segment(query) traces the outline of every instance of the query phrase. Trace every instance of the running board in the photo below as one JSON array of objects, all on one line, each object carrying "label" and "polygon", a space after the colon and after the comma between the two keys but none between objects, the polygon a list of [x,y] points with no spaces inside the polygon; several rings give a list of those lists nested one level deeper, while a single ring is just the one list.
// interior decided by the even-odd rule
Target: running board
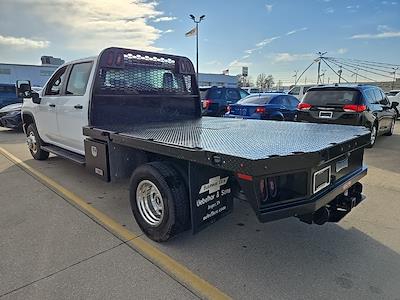
[{"label": "running board", "polygon": [[83,155],[77,154],[68,150],[55,146],[51,145],[47,145],[40,148],[43,150],[49,152],[56,155],[70,160],[80,165],[85,165],[85,158]]}]

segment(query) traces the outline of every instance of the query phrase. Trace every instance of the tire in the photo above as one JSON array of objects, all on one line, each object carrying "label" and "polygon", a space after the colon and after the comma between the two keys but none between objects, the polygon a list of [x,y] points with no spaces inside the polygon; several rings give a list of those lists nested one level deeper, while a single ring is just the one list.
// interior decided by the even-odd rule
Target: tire
[{"label": "tire", "polygon": [[41,147],[43,144],[42,140],[41,140],[36,128],[35,124],[31,123],[27,128],[26,133],[27,137],[27,141],[30,153],[35,160],[46,160],[49,156],[49,152],[42,150]]},{"label": "tire", "polygon": [[158,162],[152,162],[140,166],[133,172],[130,183],[130,201],[133,214],[139,226],[146,235],[155,242],[164,242],[170,239],[179,233],[184,231],[190,227],[190,212],[188,191],[183,179],[175,169],[166,163]]},{"label": "tire", "polygon": [[384,134],[385,136],[389,136],[393,135],[395,126],[396,119],[394,118],[392,121],[390,131]]},{"label": "tire", "polygon": [[366,147],[368,148],[372,148],[375,144],[378,133],[378,127],[376,123],[371,127],[371,137],[370,144]]}]

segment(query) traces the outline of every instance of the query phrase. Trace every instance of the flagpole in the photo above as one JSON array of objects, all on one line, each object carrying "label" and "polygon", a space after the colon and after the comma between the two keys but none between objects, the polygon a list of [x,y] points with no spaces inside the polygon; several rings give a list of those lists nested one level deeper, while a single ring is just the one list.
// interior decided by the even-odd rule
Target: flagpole
[{"label": "flagpole", "polygon": [[198,62],[199,64],[198,53],[198,40],[199,32],[198,30],[199,26],[198,26],[200,21],[198,22],[196,22],[196,77],[198,82],[199,80],[199,66]]},{"label": "flagpole", "polygon": [[199,80],[199,54],[199,38],[198,40],[199,33],[198,35],[199,28],[199,24],[205,17],[205,15],[202,15],[197,21],[195,17],[195,16],[191,14],[190,17],[195,23],[196,25],[195,29],[196,31],[196,73],[197,83]]}]

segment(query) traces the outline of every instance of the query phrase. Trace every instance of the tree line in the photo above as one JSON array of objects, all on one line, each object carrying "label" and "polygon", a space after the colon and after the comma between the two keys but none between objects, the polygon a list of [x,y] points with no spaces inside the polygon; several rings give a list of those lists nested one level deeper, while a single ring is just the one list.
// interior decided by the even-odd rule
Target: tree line
[{"label": "tree line", "polygon": [[274,84],[274,79],[272,75],[267,75],[264,73],[260,73],[256,78],[255,84],[250,76],[240,76],[238,83],[239,87],[252,87],[256,86],[258,88],[262,90],[271,90]]}]

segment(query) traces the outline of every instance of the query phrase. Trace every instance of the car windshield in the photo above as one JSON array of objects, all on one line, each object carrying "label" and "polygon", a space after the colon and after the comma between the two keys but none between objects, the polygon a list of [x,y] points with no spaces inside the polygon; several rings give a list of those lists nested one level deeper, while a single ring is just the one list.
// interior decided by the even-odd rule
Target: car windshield
[{"label": "car windshield", "polygon": [[355,104],[359,97],[360,92],[353,90],[324,89],[319,90],[314,90],[308,91],[304,97],[303,102],[316,106],[327,106],[331,105],[336,106],[340,105],[340,106],[348,104]]},{"label": "car windshield", "polygon": [[238,104],[257,104],[259,105],[266,104],[271,100],[272,96],[260,96],[256,95],[258,96],[249,96],[244,98],[239,101],[238,100]]},{"label": "car windshield", "polygon": [[387,96],[396,96],[399,92],[400,94],[400,91],[391,91],[387,93]]}]

